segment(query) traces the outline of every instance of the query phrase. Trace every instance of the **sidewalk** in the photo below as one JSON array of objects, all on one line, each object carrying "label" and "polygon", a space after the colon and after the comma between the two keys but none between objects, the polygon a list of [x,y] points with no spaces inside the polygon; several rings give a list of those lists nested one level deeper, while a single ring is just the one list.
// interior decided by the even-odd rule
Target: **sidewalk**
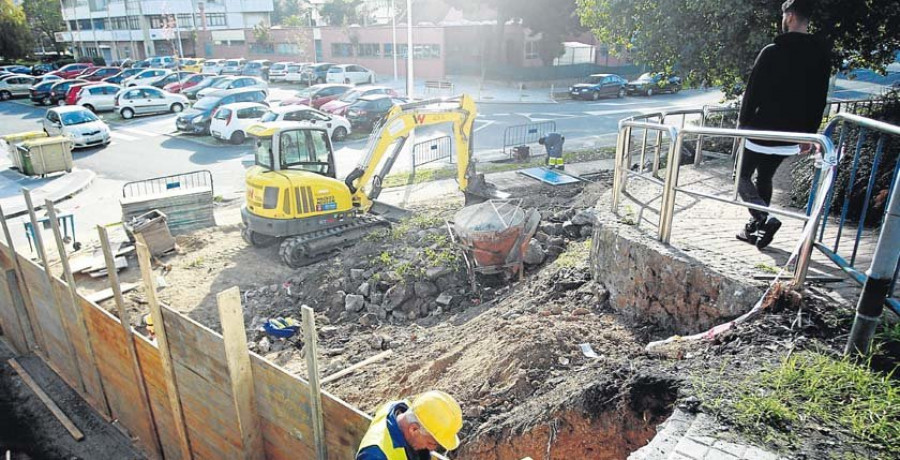
[{"label": "sidewalk", "polygon": [[[464,93],[470,95],[479,103],[498,103],[507,104],[511,103],[534,104],[553,104],[558,103],[552,98],[550,88],[533,88],[526,83],[523,88],[507,86],[494,82],[481,82],[478,77],[462,76],[450,76],[445,79],[453,84],[452,90],[434,90],[425,88],[425,82],[433,79],[415,79],[415,98],[430,98],[450,96]],[[402,78],[395,80],[389,77],[375,83],[393,88],[400,94],[406,95],[406,80]]]},{"label": "sidewalk", "polygon": [[0,205],[5,216],[9,218],[27,213],[27,208],[21,191],[26,188],[30,190],[33,204],[36,209],[43,207],[47,199],[56,202],[63,200],[87,188],[93,181],[96,175],[93,171],[75,168],[71,173],[57,174],[45,178],[26,176],[11,168],[12,164],[6,155],[0,155]]}]

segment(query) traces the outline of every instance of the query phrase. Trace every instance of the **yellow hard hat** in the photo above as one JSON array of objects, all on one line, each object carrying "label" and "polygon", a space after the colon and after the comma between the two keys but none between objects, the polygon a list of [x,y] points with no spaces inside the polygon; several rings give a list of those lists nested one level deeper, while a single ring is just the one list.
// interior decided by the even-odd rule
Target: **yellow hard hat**
[{"label": "yellow hard hat", "polygon": [[413,400],[410,408],[420,423],[425,429],[443,447],[449,451],[457,448],[460,442],[457,436],[463,425],[461,408],[455,399],[447,393],[437,390],[432,390],[419,395]]}]

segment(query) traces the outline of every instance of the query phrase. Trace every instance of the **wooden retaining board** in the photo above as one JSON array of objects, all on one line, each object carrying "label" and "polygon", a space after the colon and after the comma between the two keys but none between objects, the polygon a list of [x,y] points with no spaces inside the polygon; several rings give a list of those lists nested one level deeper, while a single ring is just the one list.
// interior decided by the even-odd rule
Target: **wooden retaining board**
[{"label": "wooden retaining board", "polygon": [[18,354],[23,354],[28,352],[28,348],[22,327],[28,327],[28,317],[19,319],[19,312],[16,311],[6,274],[9,269],[3,269],[0,263],[0,324],[3,328],[3,335],[7,338]]},{"label": "wooden retaining board", "polygon": [[155,418],[158,436],[163,447],[164,456],[167,460],[174,459],[182,460],[178,438],[171,410],[169,406],[168,391],[166,385],[159,351],[155,344],[139,334],[135,334],[136,344],[136,349],[141,369],[148,391],[151,408]]}]

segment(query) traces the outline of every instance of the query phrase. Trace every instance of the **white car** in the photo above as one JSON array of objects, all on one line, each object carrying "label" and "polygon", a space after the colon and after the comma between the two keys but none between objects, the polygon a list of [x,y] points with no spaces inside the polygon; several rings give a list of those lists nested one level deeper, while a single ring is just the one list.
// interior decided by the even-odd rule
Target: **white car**
[{"label": "white car", "polygon": [[220,74],[225,75],[240,75],[243,69],[246,64],[246,59],[240,58],[238,59],[228,59],[224,61]]},{"label": "white car", "polygon": [[172,71],[167,69],[147,69],[122,81],[122,87],[132,87],[142,85],[149,85],[172,73]]},{"label": "white car", "polygon": [[141,86],[124,89],[118,95],[115,104],[120,115],[125,119],[130,119],[137,115],[143,115],[169,112],[174,113],[178,113],[184,110],[188,105],[188,98],[180,94],[175,94],[150,86]]},{"label": "white car", "polygon": [[43,131],[52,136],[59,135],[65,136],[72,140],[75,148],[80,148],[110,144],[110,128],[92,112],[81,106],[65,106],[50,109],[42,120]]},{"label": "white car", "polygon": [[269,69],[269,81],[284,81],[287,74],[288,66],[295,63],[289,62],[276,62],[271,65]]},{"label": "white car", "polygon": [[115,109],[116,95],[123,89],[117,85],[102,83],[103,84],[92,85],[84,87],[77,96],[76,105],[80,105],[93,112],[102,111],[109,111]]},{"label": "white car", "polygon": [[200,73],[219,75],[224,65],[224,60],[220,59],[209,59],[204,61],[202,67],[202,72]]},{"label": "white car", "polygon": [[327,72],[326,77],[326,83],[333,83],[356,84],[362,84],[366,83],[371,84],[375,82],[375,76],[374,72],[358,65],[350,64],[344,64],[331,67]]},{"label": "white car", "polygon": [[249,126],[258,122],[269,110],[267,106],[259,103],[245,102],[222,105],[213,114],[210,125],[210,134],[215,138],[235,144],[242,144],[246,138],[246,130]]},{"label": "white car", "polygon": [[287,82],[298,83],[302,81],[302,77],[303,71],[311,64],[307,63],[292,63],[288,66],[284,80]]},{"label": "white car", "polygon": [[0,77],[0,100],[8,100],[15,96],[28,96],[30,88],[34,85],[34,78],[30,76],[14,74],[9,76]]},{"label": "white car", "polygon": [[351,123],[344,117],[325,113],[307,106],[299,105],[292,105],[290,106],[279,106],[270,108],[268,112],[262,117],[261,122],[284,121],[292,121],[299,122],[304,125],[312,127],[325,128],[332,140],[337,141],[344,140],[351,132]]},{"label": "white car", "polygon": [[256,77],[236,76],[231,76],[223,79],[208,87],[201,90],[197,93],[197,98],[198,100],[203,97],[218,91],[232,89],[256,88],[266,90],[268,95],[268,84],[264,81]]}]

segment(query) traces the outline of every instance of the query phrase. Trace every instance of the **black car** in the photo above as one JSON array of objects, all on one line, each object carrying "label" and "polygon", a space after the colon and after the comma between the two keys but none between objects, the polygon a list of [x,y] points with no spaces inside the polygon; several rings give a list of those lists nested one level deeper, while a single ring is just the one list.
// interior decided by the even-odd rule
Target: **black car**
[{"label": "black car", "polygon": [[182,94],[190,99],[197,99],[197,94],[202,90],[211,86],[224,79],[229,77],[226,75],[217,75],[215,76],[211,76],[203,80],[198,84],[182,91],[181,94]]},{"label": "black car", "polygon": [[267,96],[266,91],[262,89],[243,89],[224,90],[218,91],[204,97],[193,104],[191,108],[181,113],[176,120],[176,130],[194,134],[208,134],[212,115],[216,109],[223,105],[241,102],[255,102],[264,104]]},{"label": "black car", "polygon": [[121,85],[123,80],[130,77],[135,75],[143,71],[145,69],[137,68],[128,68],[110,77],[104,78],[102,81],[114,84]]},{"label": "black car", "polygon": [[68,79],[70,80],[54,81],[49,94],[50,105],[65,105],[65,101],[68,90],[73,84],[80,83],[88,83],[84,80],[76,79]]},{"label": "black car", "polygon": [[625,88],[628,94],[643,94],[647,96],[664,92],[675,93],[681,90],[682,82],[680,77],[676,75],[666,75],[662,73],[645,73],[635,80],[628,83]]},{"label": "black car", "polygon": [[597,100],[602,97],[616,97],[621,98],[625,96],[626,92],[625,87],[628,81],[618,75],[612,74],[593,74],[588,77],[585,82],[574,85],[569,89],[570,95],[572,99],[586,99]]},{"label": "black car", "polygon": [[404,101],[384,94],[377,94],[373,95],[362,96],[349,106],[346,112],[346,118],[350,121],[351,125],[354,129],[367,130],[372,130],[375,124],[383,120],[394,105],[404,104]]},{"label": "black car", "polygon": [[31,67],[31,75],[38,76],[54,71],[59,69],[59,66],[55,63],[43,63],[37,64]]},{"label": "black car", "polygon": [[43,82],[33,86],[29,90],[30,99],[33,103],[43,105],[49,105],[53,103],[50,97],[50,93],[52,86],[61,81],[57,80],[50,80],[52,81]]}]

